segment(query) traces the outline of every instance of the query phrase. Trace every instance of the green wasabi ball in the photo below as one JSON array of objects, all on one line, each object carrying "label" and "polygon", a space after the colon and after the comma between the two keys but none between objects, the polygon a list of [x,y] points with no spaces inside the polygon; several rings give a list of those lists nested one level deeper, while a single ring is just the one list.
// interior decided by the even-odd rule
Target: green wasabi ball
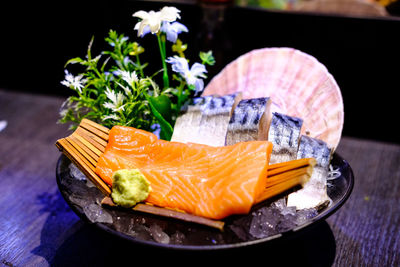
[{"label": "green wasabi ball", "polygon": [[113,179],[111,196],[114,203],[120,206],[127,208],[134,206],[137,203],[146,200],[148,196],[151,191],[150,183],[142,173],[137,169],[122,169],[114,172],[112,179]]}]

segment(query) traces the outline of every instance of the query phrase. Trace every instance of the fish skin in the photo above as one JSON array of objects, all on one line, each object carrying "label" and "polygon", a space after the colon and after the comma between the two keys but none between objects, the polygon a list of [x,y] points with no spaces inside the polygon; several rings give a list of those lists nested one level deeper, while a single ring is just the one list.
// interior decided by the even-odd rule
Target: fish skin
[{"label": "fish skin", "polygon": [[226,134],[231,116],[234,109],[242,97],[242,93],[229,94],[231,95],[219,96],[213,97],[207,104],[203,111],[198,134],[199,138],[196,143],[204,144],[212,146],[224,146]]},{"label": "fish skin", "polygon": [[268,140],[273,143],[273,151],[271,155],[271,159],[270,164],[289,161],[296,159],[299,144],[300,134],[303,122],[301,118],[294,117],[275,112],[273,112],[270,126],[268,136]]},{"label": "fish skin", "polygon": [[328,174],[328,169],[331,157],[332,150],[324,141],[304,135],[302,135],[300,141],[299,149],[297,155],[297,159],[311,157],[315,158],[317,162],[309,181],[304,184],[302,189],[299,190],[288,195],[287,206],[295,206],[297,210],[302,209],[313,208],[318,206],[327,201],[331,202],[331,200],[327,194],[326,181]]},{"label": "fish skin", "polygon": [[331,157],[331,155],[332,149],[328,147],[328,145],[323,141],[319,139],[310,137],[302,134],[299,147],[297,155],[297,159],[304,158],[314,157],[315,158],[317,162],[316,166],[319,166],[323,168],[328,169]]},{"label": "fish skin", "polygon": [[261,98],[245,99],[241,100],[237,106],[234,110],[229,122],[228,129],[227,129],[225,145],[232,145],[241,142],[259,140],[267,140],[267,131],[270,118],[270,111],[269,113],[271,102],[270,98],[266,97]]}]

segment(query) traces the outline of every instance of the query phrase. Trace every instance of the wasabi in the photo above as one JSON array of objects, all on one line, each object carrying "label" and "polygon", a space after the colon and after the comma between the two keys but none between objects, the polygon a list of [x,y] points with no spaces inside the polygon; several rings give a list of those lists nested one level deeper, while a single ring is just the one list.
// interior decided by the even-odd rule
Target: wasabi
[{"label": "wasabi", "polygon": [[114,203],[120,206],[127,208],[134,206],[137,203],[146,200],[148,196],[151,191],[150,183],[142,173],[137,169],[122,169],[114,172],[112,179],[113,179],[111,196]]}]

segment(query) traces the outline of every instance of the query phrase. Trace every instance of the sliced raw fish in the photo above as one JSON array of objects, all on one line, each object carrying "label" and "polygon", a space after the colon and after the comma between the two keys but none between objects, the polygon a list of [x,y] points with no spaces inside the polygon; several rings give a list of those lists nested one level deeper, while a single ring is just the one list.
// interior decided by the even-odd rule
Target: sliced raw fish
[{"label": "sliced raw fish", "polygon": [[225,139],[229,123],[232,113],[234,109],[242,98],[242,93],[237,93],[229,95],[214,97],[208,102],[202,113],[201,122],[200,122],[198,135],[199,139],[189,141],[191,142],[209,145],[212,146],[225,146]]},{"label": "sliced raw fish", "polygon": [[316,207],[327,201],[331,201],[327,194],[326,185],[326,181],[328,174],[328,169],[332,150],[324,141],[303,135],[301,137],[297,158],[307,158],[312,157],[316,159],[317,163],[314,167],[313,173],[308,182],[304,184],[302,189],[292,193],[288,197],[287,206],[294,206],[298,209],[304,209]]},{"label": "sliced raw fish", "polygon": [[284,48],[264,48],[251,51],[241,56],[230,63],[210,81],[204,90],[203,95],[211,95],[215,94],[224,95],[239,91],[243,93],[243,99],[262,97],[270,97],[272,101],[271,111],[298,117],[304,120],[302,134],[323,140],[334,150],[338,145],[342,131],[344,119],[343,101],[340,89],[333,76],[328,71],[315,57],[295,49],[282,47]]},{"label": "sliced raw fish", "polygon": [[146,201],[157,206],[183,211],[193,214],[214,219],[220,219],[233,214],[247,214],[267,185],[267,170],[269,162],[269,157],[272,150],[272,143],[265,141],[242,142],[232,146],[214,147],[200,144],[172,142],[161,140],[151,133],[130,127],[120,126],[114,126],[109,133],[109,139],[105,151],[100,157],[96,166],[96,173],[106,182],[111,185],[113,174],[116,170],[138,168],[149,181],[152,189]]},{"label": "sliced raw fish", "polygon": [[203,97],[198,97],[193,99],[193,103],[183,107],[181,113],[176,120],[172,137],[171,136],[171,141],[182,142],[182,143],[191,142],[195,142],[201,139],[198,135],[203,112],[206,107],[213,97],[214,96],[207,96]]},{"label": "sliced raw fish", "polygon": [[232,145],[241,142],[257,140],[267,140],[268,134],[268,126],[270,122],[271,118],[270,110],[271,102],[270,97],[264,97],[260,98],[246,99],[241,100],[234,110],[231,118],[229,122],[228,129],[226,135],[226,145]]},{"label": "sliced raw fish", "polygon": [[298,149],[301,130],[303,122],[301,118],[294,117],[282,114],[275,112],[273,112],[268,134],[268,140],[273,143],[273,151],[271,155],[271,159],[270,164],[289,161],[297,158],[297,153]]}]

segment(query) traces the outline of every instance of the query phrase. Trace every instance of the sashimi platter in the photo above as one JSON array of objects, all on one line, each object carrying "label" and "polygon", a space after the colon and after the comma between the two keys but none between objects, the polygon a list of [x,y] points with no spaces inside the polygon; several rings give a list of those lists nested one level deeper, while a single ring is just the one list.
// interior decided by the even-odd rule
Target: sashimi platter
[{"label": "sashimi platter", "polygon": [[56,145],[63,154],[57,164],[57,182],[63,197],[81,218],[107,231],[134,242],[158,246],[185,249],[209,249],[228,248],[260,243],[283,238],[322,221],[338,209],[350,195],[353,185],[353,173],[348,163],[335,152],[341,137],[344,118],[343,100],[338,85],[325,66],[312,56],[292,48],[264,48],[248,52],[230,63],[208,83],[200,96],[194,97],[184,105],[176,119],[170,141],[160,139],[155,133],[127,126],[116,125],[110,128],[85,118],[70,136],[58,140]]}]

